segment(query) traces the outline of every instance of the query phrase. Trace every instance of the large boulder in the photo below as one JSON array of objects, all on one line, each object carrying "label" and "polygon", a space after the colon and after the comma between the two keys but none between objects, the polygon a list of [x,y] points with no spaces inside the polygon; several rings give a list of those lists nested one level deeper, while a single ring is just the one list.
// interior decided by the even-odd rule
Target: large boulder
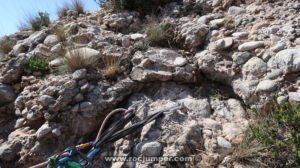
[{"label": "large boulder", "polygon": [[110,29],[117,29],[122,31],[123,30],[128,30],[128,27],[133,23],[135,15],[133,14],[135,13],[117,13],[115,14],[107,15],[103,17],[103,22],[106,27]]},{"label": "large boulder", "polygon": [[211,110],[210,105],[207,99],[203,99],[199,100],[189,98],[185,98],[178,102],[182,102],[187,108],[190,112],[192,114],[196,116],[207,117],[209,117],[211,114]]},{"label": "large boulder", "polygon": [[144,82],[155,81],[167,81],[173,79],[177,81],[181,81],[187,83],[195,81],[192,72],[194,70],[192,66],[187,64],[187,60],[183,56],[172,50],[166,49],[154,49],[143,53],[138,51],[134,56],[132,60],[134,67],[131,73],[131,78],[136,81]]},{"label": "large boulder", "polygon": [[276,56],[271,58],[268,62],[268,68],[272,69],[273,70],[279,69],[284,71],[286,73],[300,72],[300,49],[285,49],[287,50],[283,50],[277,53]]},{"label": "large boulder", "polygon": [[179,38],[181,40],[183,40],[184,44],[185,47],[189,49],[194,49],[197,47],[201,46],[204,42],[207,34],[208,34],[209,30],[207,25],[190,22],[184,24],[180,27]]},{"label": "large boulder", "polygon": [[231,15],[239,15],[247,12],[246,11],[244,8],[243,8],[235,6],[231,6],[228,10],[228,13]]},{"label": "large boulder", "polygon": [[38,31],[29,36],[28,38],[24,40],[24,43],[29,44],[34,43],[38,43],[43,42],[46,37],[47,37],[47,33],[43,30],[44,31]]},{"label": "large boulder", "polygon": [[253,57],[244,64],[243,67],[242,71],[245,76],[247,75],[251,75],[255,77],[260,77],[266,73],[267,71],[267,64],[261,59],[257,57]]},{"label": "large boulder", "polygon": [[60,40],[58,36],[56,35],[49,35],[49,37],[48,35],[44,41],[44,44],[48,46],[53,46],[60,42]]},{"label": "large boulder", "polygon": [[28,46],[23,43],[18,43],[20,44],[17,44],[13,47],[12,52],[14,55],[20,55],[18,54],[23,53],[27,51],[28,50]]},{"label": "large boulder", "polygon": [[0,102],[0,106],[5,104],[10,103],[15,100],[16,96],[15,92],[14,91],[11,86],[0,83],[0,98],[1,96]]},{"label": "large boulder", "polygon": [[30,52],[31,55],[45,57],[50,57],[52,53],[51,52],[50,48],[43,44],[38,44],[35,49]]},{"label": "large boulder", "polygon": [[218,52],[213,51],[205,50],[204,51],[197,53],[195,56],[197,59],[199,70],[207,77],[213,80],[215,80],[223,83],[230,84],[235,74],[235,73],[232,66],[232,61],[218,53]]}]

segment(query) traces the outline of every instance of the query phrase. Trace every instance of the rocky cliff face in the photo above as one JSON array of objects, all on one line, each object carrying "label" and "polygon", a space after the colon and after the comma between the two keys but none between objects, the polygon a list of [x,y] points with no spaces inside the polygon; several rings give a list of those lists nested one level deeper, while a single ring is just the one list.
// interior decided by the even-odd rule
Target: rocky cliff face
[{"label": "rocky cliff face", "polygon": [[[8,36],[17,42],[10,53],[0,57],[0,167],[26,167],[43,161],[53,154],[62,151],[67,147],[93,139],[105,115],[111,110],[118,107],[128,107],[137,101],[146,98],[151,102],[137,115],[138,121],[152,112],[179,103],[183,105],[182,109],[146,125],[139,134],[135,134],[115,142],[109,152],[99,155],[93,167],[189,167],[178,163],[167,163],[163,164],[155,162],[139,163],[134,162],[116,163],[104,163],[100,156],[106,155],[115,156],[201,156],[201,162],[194,163],[196,167],[213,166],[220,168],[227,167],[244,167],[239,163],[232,161],[230,153],[234,145],[242,140],[243,133],[250,122],[247,118],[247,111],[252,107],[259,107],[276,97],[278,102],[287,101],[300,101],[300,16],[300,3],[296,0],[270,2],[259,0],[242,1],[218,0],[185,0],[181,2],[170,3],[160,10],[159,23],[172,25],[172,32],[166,44],[151,45],[145,49],[137,47],[149,37],[141,31],[142,24],[147,20],[139,18],[136,12],[114,12],[107,10],[77,15],[75,11],[69,11],[67,16],[53,23],[49,27],[37,32],[25,31]],[[98,63],[92,67],[80,69],[73,72],[59,75],[54,73],[27,72],[22,66],[22,60],[38,55],[49,58],[51,68],[58,67],[63,63],[62,52],[71,45]],[[106,54],[122,58],[120,71],[113,80],[104,76],[102,59]],[[68,35],[63,43],[52,30],[61,26]]]}]

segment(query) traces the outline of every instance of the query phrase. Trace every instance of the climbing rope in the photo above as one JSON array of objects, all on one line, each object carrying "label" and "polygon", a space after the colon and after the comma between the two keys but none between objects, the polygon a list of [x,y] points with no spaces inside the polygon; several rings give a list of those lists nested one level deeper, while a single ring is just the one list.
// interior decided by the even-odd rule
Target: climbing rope
[{"label": "climbing rope", "polygon": [[[154,113],[148,116],[144,119],[136,123],[135,123],[128,127],[125,127],[135,116],[147,103],[148,101],[143,102],[139,101],[127,109],[122,108],[116,109],[110,112],[106,117],[102,123],[96,138],[95,141],[90,142],[83,144],[67,148],[66,150],[56,155],[50,157],[47,161],[31,167],[29,168],[43,168],[47,166],[47,168],[88,168],[92,166],[92,162],[95,156],[99,153],[101,148],[122,138],[128,135],[136,132],[142,129],[145,125],[154,120],[160,116],[169,114],[176,110],[182,107],[179,105],[175,105],[164,109]],[[107,123],[111,117],[118,113],[124,113],[124,117],[119,121],[112,123],[110,127],[104,130]],[[92,148],[85,156],[81,151],[88,148]],[[137,104],[143,104],[138,108]],[[78,161],[78,157],[80,158]],[[134,109],[137,108],[137,110]]]}]

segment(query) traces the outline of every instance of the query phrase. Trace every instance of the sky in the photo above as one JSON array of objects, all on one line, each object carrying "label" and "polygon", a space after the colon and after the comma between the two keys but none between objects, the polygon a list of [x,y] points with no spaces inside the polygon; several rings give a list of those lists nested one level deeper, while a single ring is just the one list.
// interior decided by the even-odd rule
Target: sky
[{"label": "sky", "polygon": [[[48,12],[52,21],[57,19],[57,15],[56,13],[59,6],[63,6],[66,2],[72,2],[72,0],[0,0],[0,37],[18,32],[18,28],[28,15],[33,15],[39,12],[40,11],[44,12]],[[82,0],[82,1],[85,5],[87,11],[95,11],[99,9],[99,6],[93,1],[95,0]]]}]

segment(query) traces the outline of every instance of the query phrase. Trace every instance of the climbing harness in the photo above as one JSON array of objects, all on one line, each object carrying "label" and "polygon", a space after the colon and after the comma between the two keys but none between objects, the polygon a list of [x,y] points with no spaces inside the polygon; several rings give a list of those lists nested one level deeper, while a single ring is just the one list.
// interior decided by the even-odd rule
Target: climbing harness
[{"label": "climbing harness", "polygon": [[[96,138],[95,140],[87,143],[67,148],[66,150],[56,155],[50,157],[47,161],[31,167],[29,168],[43,168],[47,165],[47,168],[88,168],[92,166],[92,162],[94,158],[100,151],[104,146],[114,142],[128,135],[138,131],[142,129],[145,125],[162,115],[167,115],[171,113],[176,110],[181,108],[179,104],[164,109],[154,113],[148,116],[144,119],[127,127],[125,127],[135,116],[148,102],[147,100],[145,101],[140,101],[134,104],[127,109],[122,108],[116,109],[110,112],[106,117],[102,123]],[[104,130],[107,123],[112,116],[117,113],[124,113],[124,116],[122,120],[112,123],[110,127]],[[88,149],[90,147],[90,151],[86,154],[83,153],[82,150]],[[142,104],[142,105],[138,108],[138,104]]]}]

